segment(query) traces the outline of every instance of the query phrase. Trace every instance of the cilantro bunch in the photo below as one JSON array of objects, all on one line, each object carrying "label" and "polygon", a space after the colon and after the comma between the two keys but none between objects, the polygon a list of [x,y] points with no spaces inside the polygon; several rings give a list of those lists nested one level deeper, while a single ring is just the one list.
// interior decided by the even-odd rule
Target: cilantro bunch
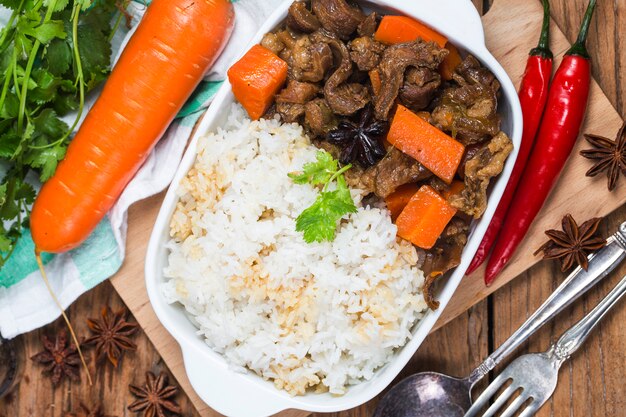
[{"label": "cilantro bunch", "polygon": [[[23,227],[27,227],[30,207],[36,195],[34,188],[26,181],[27,174],[33,170],[43,183],[54,174],[58,163],[64,156],[73,130],[83,113],[85,94],[100,84],[109,73],[111,54],[111,39],[122,17],[121,12],[115,21],[116,0],[45,0],[0,0],[0,5],[12,10],[8,23],[0,32],[0,164],[5,172],[0,182],[0,269],[10,255]],[[71,127],[60,118],[71,112],[76,112]]]},{"label": "cilantro bunch", "polygon": [[[347,214],[356,212],[357,210],[343,175],[347,170],[351,168],[351,164],[339,168],[338,161],[333,158],[331,154],[325,151],[318,151],[316,155],[316,162],[304,164],[302,173],[289,173],[289,177],[297,184],[324,185],[315,202],[301,213],[296,220],[296,230],[303,233],[304,240],[308,243],[334,240],[338,221]],[[335,190],[329,192],[329,187],[334,182],[336,186]]]}]

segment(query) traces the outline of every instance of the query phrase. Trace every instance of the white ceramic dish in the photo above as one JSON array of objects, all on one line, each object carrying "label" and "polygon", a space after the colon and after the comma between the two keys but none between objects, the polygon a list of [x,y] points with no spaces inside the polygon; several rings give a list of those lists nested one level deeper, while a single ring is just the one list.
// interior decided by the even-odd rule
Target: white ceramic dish
[{"label": "white ceramic dish", "polygon": [[[167,252],[163,245],[169,239],[169,221],[176,203],[175,189],[194,162],[197,139],[223,124],[234,99],[227,81],[223,86],[202,120],[185,154],[165,198],[150,239],[145,265],[147,290],[154,311],[161,322],[181,346],[185,366],[190,382],[200,397],[216,411],[231,417],[257,417],[266,416],[291,408],[317,412],[334,412],[352,408],[368,401],[384,389],[398,374],[418,348],[441,314],[461,280],[481,240],[504,190],[516,158],[522,131],[522,115],[515,88],[504,70],[485,47],[483,29],[478,13],[468,0],[371,0],[360,4],[384,10],[388,13],[402,14],[419,19],[445,35],[464,52],[471,53],[496,75],[502,86],[502,94],[499,104],[499,111],[502,116],[502,129],[512,138],[515,148],[490,194],[487,211],[481,220],[474,224],[460,264],[448,277],[439,294],[440,308],[434,312],[429,312],[413,330],[413,337],[403,348],[399,349],[390,363],[378,370],[372,379],[351,387],[345,395],[315,394],[293,397],[253,373],[244,374],[233,372],[221,356],[212,351],[199,336],[180,305],[166,304],[158,285],[163,282],[162,272],[167,260]],[[286,0],[266,22],[251,43],[258,43],[263,35],[282,22],[292,1]]]}]

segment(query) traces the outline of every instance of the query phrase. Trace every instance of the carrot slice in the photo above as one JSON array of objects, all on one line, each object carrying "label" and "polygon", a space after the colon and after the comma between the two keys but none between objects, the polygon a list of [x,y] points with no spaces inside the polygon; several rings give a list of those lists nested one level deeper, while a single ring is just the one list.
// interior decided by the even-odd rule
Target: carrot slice
[{"label": "carrot slice", "polygon": [[447,38],[432,29],[413,19],[405,16],[400,16],[388,15],[383,18],[375,35],[375,39],[386,44],[395,44],[413,41],[420,38],[426,41],[433,41],[443,48],[447,42]]},{"label": "carrot slice", "polygon": [[228,70],[228,76],[235,97],[243,106],[253,120],[259,119],[267,110],[274,99],[275,95],[285,82],[287,78],[288,64],[272,52],[261,45],[254,45],[245,55]]},{"label": "carrot slice", "polygon": [[456,68],[462,61],[461,55],[458,50],[455,46],[448,42],[445,47],[449,52],[442,62],[439,67],[439,71],[441,75],[444,80],[451,80],[453,75]]},{"label": "carrot slice", "polygon": [[454,208],[430,186],[424,184],[411,198],[396,220],[397,234],[417,246],[424,249],[431,249],[449,222],[456,213],[456,209]]},{"label": "carrot slice", "polygon": [[404,184],[396,189],[396,190],[385,198],[385,200],[387,207],[390,212],[392,220],[396,219],[408,203],[415,193],[419,190],[419,186],[416,184]]},{"label": "carrot slice", "polygon": [[388,142],[403,152],[413,157],[441,179],[450,184],[456,172],[464,152],[464,145],[430,124],[402,105],[398,105],[397,110],[392,122],[387,138]]}]

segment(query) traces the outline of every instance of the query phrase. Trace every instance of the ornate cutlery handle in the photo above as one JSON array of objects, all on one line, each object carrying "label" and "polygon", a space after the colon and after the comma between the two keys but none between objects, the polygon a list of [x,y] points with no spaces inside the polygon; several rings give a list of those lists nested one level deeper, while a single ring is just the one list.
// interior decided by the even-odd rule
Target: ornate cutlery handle
[{"label": "ornate cutlery handle", "polygon": [[559,366],[573,354],[584,342],[592,331],[604,316],[620,299],[626,292],[626,275],[615,288],[588,314],[565,333],[561,337],[552,347],[549,353],[557,366]]},{"label": "ornate cutlery handle", "polygon": [[626,256],[626,221],[619,226],[618,231],[608,238],[606,246],[590,256],[588,270],[584,271],[578,266],[555,291],[516,332],[497,349],[480,365],[471,373],[469,380],[472,385],[479,380],[516,349],[531,335],[612,271]]}]

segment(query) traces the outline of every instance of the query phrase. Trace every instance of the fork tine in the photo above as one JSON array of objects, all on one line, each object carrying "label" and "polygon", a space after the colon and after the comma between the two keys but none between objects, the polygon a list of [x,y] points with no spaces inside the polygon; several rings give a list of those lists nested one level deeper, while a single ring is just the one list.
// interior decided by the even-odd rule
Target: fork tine
[{"label": "fork tine", "polygon": [[[523,390],[518,397],[512,402],[500,416],[501,417],[511,417],[516,413],[529,397],[529,396],[524,394]],[[526,406],[530,406],[530,404]]]},{"label": "fork tine", "polygon": [[493,381],[481,394],[472,405],[465,415],[465,417],[472,417],[477,416],[481,409],[487,404],[490,399],[498,390],[505,382],[509,380],[509,377],[505,377],[501,374],[493,380]]},{"label": "fork tine", "polygon": [[496,399],[493,403],[484,414],[483,417],[490,417],[496,414],[496,413],[506,402],[520,387],[514,384],[512,384],[505,389]]},{"label": "fork tine", "polygon": [[530,403],[519,416],[520,417],[530,417],[534,416],[536,412],[540,407],[539,407],[537,402],[533,399],[533,402]]}]

